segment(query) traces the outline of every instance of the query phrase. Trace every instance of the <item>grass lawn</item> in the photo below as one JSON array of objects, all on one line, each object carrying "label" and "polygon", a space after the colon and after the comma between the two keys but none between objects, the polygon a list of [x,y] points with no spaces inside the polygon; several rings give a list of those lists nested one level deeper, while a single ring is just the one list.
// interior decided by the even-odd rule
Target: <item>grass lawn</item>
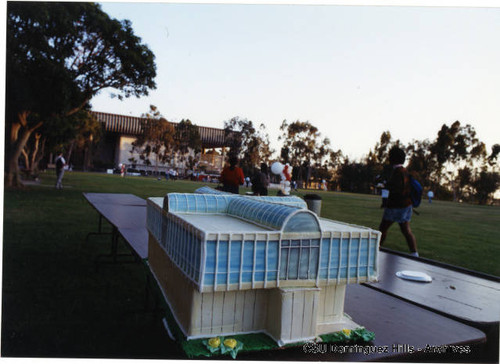
[{"label": "grass lawn", "polygon": [[[109,253],[109,236],[94,236],[86,243],[86,234],[97,229],[98,215],[84,199],[81,192],[131,193],[141,197],[162,196],[169,192],[191,192],[204,184],[195,182],[158,180],[154,178],[132,177],[123,179],[116,175],[69,172],[64,175],[64,190],[58,191],[52,188],[56,180],[53,172],[42,175],[42,184],[20,190],[5,190],[4,199],[3,275],[2,310],[2,357],[102,357],[129,358],[185,358],[180,349],[170,341],[163,327],[159,316],[144,307],[145,272],[141,264],[105,265],[96,270],[96,255]],[[413,218],[412,227],[417,239],[421,256],[500,276],[499,258],[500,254],[500,208],[435,201],[430,205],[425,201],[419,209],[421,215]],[[377,228],[382,213],[379,197],[344,193],[318,192],[323,198],[322,216],[332,219]],[[386,247],[407,252],[407,248],[402,235],[395,225],[390,231]],[[301,196],[308,192],[298,191]]]}]

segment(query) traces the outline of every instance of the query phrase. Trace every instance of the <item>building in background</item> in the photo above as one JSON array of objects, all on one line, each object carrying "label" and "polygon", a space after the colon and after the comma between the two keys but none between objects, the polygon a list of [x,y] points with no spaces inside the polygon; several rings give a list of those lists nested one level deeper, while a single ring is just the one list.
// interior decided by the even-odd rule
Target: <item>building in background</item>
[{"label": "building in background", "polygon": [[[103,126],[103,134],[93,153],[92,163],[95,170],[115,169],[121,164],[125,164],[130,168],[142,173],[165,172],[171,168],[177,169],[182,174],[186,173],[186,166],[181,162],[172,165],[164,164],[159,164],[158,169],[153,165],[142,164],[138,156],[131,153],[132,144],[142,132],[142,123],[145,119],[144,118],[122,115],[93,111],[92,113]],[[216,174],[220,173],[224,163],[226,142],[225,139],[224,129],[198,126],[202,145],[202,150],[198,167],[199,170],[209,174],[211,173]],[[129,159],[134,158],[139,162],[132,164]]]}]

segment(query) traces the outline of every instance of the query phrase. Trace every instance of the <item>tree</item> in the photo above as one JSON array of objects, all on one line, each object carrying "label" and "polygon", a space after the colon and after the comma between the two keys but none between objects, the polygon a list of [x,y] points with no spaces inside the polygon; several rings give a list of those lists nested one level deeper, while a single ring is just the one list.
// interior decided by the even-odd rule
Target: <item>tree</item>
[{"label": "tree", "polygon": [[472,186],[473,178],[472,168],[466,166],[461,168],[457,171],[457,184],[456,193],[460,199],[469,198],[471,194],[470,190]]},{"label": "tree", "polygon": [[377,142],[374,148],[374,155],[376,163],[383,164],[381,165],[388,163],[388,153],[391,147],[395,145],[399,144],[399,140],[395,142],[392,141],[392,137],[390,131],[385,131],[381,134],[379,142]]},{"label": "tree", "polygon": [[281,152],[281,156],[284,163],[290,163],[292,167],[298,167],[298,179],[304,180],[308,183],[312,175],[320,176],[328,178],[332,176],[327,170],[329,162],[327,158],[331,156],[330,140],[327,138],[321,140],[321,134],[318,129],[308,121],[302,122],[298,120],[289,124],[285,119],[280,126],[282,134],[277,140],[283,140],[283,146]]},{"label": "tree", "polygon": [[408,165],[408,169],[417,180],[426,188],[432,189],[434,185],[438,184],[439,182],[436,175],[438,168],[436,160],[432,156],[430,150],[430,141],[426,139],[421,141],[414,141],[406,147]]},{"label": "tree", "polygon": [[430,146],[430,156],[433,160],[434,172],[438,183],[448,183],[453,193],[454,201],[457,197],[457,187],[459,184],[457,172],[460,168],[475,165],[476,172],[480,164],[484,164],[486,159],[486,149],[484,144],[477,139],[475,129],[469,124],[462,126],[458,120],[450,126],[443,124],[439,131],[436,139]]},{"label": "tree", "polygon": [[500,173],[496,172],[481,171],[478,176],[473,182],[473,186],[476,192],[475,195],[480,205],[481,204],[486,204],[491,199],[491,195],[500,187]]},{"label": "tree", "polygon": [[252,121],[245,119],[240,119],[238,116],[224,122],[225,138],[230,149],[229,154],[234,155],[240,160],[240,164],[246,176],[253,173],[254,169],[262,163],[269,163],[269,159],[274,152],[271,148],[269,138],[264,124],[260,124],[259,129],[256,129]]},{"label": "tree", "polygon": [[[180,122],[176,124],[170,122],[162,116],[160,112],[156,106],[150,104],[150,111],[142,116],[144,118],[141,124],[142,132],[132,144],[132,148],[131,153],[137,153],[144,164],[149,166],[154,164],[157,172],[159,164],[171,164],[178,160],[182,162],[189,168],[193,169],[198,162],[202,144],[198,126],[194,125],[190,120],[184,119]],[[136,162],[135,158],[131,158],[131,162]]]},{"label": "tree", "polygon": [[[175,138],[176,130],[173,124],[167,121],[160,113],[156,106],[150,104],[150,111],[142,116],[144,119],[141,124],[142,132],[132,144],[132,153],[138,153],[141,160],[148,166],[154,164],[157,171],[159,163],[165,164],[171,162],[174,156],[175,146]],[[154,158],[153,162],[150,158]],[[135,162],[135,160],[130,161]]]},{"label": "tree", "polygon": [[339,173],[338,183],[342,191],[346,191],[358,193],[370,193],[371,181],[371,173],[370,169],[365,163],[353,162],[349,161],[346,157],[346,159],[340,168]]},{"label": "tree", "polygon": [[430,146],[431,156],[436,160],[437,175],[441,177],[443,169],[446,170],[448,166],[463,163],[470,164],[485,157],[486,155],[485,145],[477,139],[475,129],[470,125],[461,126],[460,122],[456,121],[450,126],[443,124],[439,131],[436,139]]},{"label": "tree", "polygon": [[257,134],[257,139],[259,143],[259,155],[260,163],[264,163],[269,164],[272,155],[274,154],[275,150],[271,148],[271,143],[264,123],[259,124],[259,130]]},{"label": "tree", "polygon": [[315,151],[313,159],[315,168],[326,168],[327,166],[327,160],[326,162],[327,157],[329,157],[332,151],[330,147],[330,139],[328,138],[324,138],[317,147]]},{"label": "tree", "polygon": [[[375,144],[374,148],[370,150],[367,156],[362,160],[361,164],[363,164],[364,172],[364,178],[367,178],[367,181],[374,185],[387,179],[390,177],[386,174],[388,162],[388,154],[391,147],[396,146],[402,147],[399,140],[393,141],[390,131],[384,131],[381,135],[379,141]],[[363,189],[367,190],[364,186]]]},{"label": "tree", "polygon": [[330,161],[329,158],[331,155],[332,151],[330,147],[330,142],[329,138],[324,138],[316,148],[312,162],[312,171],[313,177],[317,180],[323,180],[329,181],[332,177],[332,172],[330,171],[329,164]]},{"label": "tree", "polygon": [[319,143],[320,134],[318,128],[314,126],[308,121],[304,122],[298,121],[298,120],[289,124],[284,120],[279,128],[282,134],[277,140],[283,140],[283,148],[288,154],[289,163],[293,166],[301,166],[306,162],[311,163],[314,159]]},{"label": "tree", "polygon": [[174,148],[181,161],[185,162],[189,169],[194,169],[195,165],[199,162],[199,154],[201,151],[202,144],[198,126],[192,124],[190,120],[183,120],[181,122],[175,125]]},{"label": "tree", "polygon": [[101,125],[89,111],[85,110],[81,110],[68,117],[53,116],[49,118],[50,122],[44,123],[36,132],[32,134],[25,146],[21,152],[25,173],[35,177],[39,174],[39,164],[44,157],[46,151],[51,151],[66,150],[66,162],[70,165],[72,153],[75,148],[80,148],[84,150],[84,171],[89,166],[91,158],[90,157],[92,146],[100,138],[102,131]]},{"label": "tree", "polygon": [[72,133],[73,139],[65,138],[65,141],[70,140],[67,155],[66,162],[71,165],[71,159],[72,153],[75,148],[83,149],[84,153],[83,168],[85,172],[91,165],[92,160],[91,155],[96,142],[98,142],[103,132],[101,123],[87,110],[82,110],[73,115],[77,118],[69,125],[74,126],[74,130]]},{"label": "tree", "polygon": [[331,171],[332,176],[331,177],[332,181],[331,182],[333,190],[339,187],[339,182],[341,175],[341,169],[342,165],[346,162],[346,156],[344,156],[342,152],[339,148],[337,151],[330,151],[329,159],[327,163],[329,171]]},{"label": "tree", "polygon": [[492,167],[496,165],[498,159],[498,155],[500,155],[500,144],[496,144],[491,147],[492,151],[490,155],[488,157],[488,162]]},{"label": "tree", "polygon": [[119,21],[111,18],[101,10],[100,4],[91,3],[33,2],[29,3],[9,2],[7,15],[6,94],[6,126],[8,138],[7,148],[6,181],[8,186],[20,184],[18,165],[19,158],[32,134],[41,130],[42,125],[54,130],[52,123],[63,120],[70,123],[74,120],[69,117],[87,106],[92,97],[105,88],[113,88],[119,98],[146,95],[148,90],[156,87],[154,80],[156,73],[153,54],[134,34],[129,21]]}]

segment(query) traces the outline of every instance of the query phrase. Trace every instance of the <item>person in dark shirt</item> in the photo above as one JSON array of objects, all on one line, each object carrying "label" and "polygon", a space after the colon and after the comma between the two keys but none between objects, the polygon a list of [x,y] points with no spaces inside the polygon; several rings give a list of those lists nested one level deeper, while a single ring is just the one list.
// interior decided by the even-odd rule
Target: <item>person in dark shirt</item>
[{"label": "person in dark shirt", "polygon": [[418,257],[416,238],[412,232],[410,226],[410,222],[412,214],[412,202],[410,196],[411,187],[410,182],[410,177],[408,172],[403,166],[406,156],[404,151],[398,147],[393,147],[389,152],[389,161],[392,167],[392,173],[385,187],[390,191],[387,202],[379,229],[382,233],[380,243],[382,246],[387,236],[388,230],[393,223],[397,222],[407,242],[411,254]]},{"label": "person in dark shirt", "polygon": [[262,162],[260,171],[255,174],[252,180],[252,190],[254,194],[254,195],[263,196],[267,196],[268,194],[268,188],[269,182],[268,169],[266,164]]},{"label": "person in dark shirt", "polygon": [[221,172],[220,181],[222,182],[224,191],[229,192],[236,194],[239,194],[239,186],[244,183],[244,175],[242,169],[239,167],[237,167],[238,161],[237,157],[231,156],[229,159],[229,166],[224,167],[223,171]]}]

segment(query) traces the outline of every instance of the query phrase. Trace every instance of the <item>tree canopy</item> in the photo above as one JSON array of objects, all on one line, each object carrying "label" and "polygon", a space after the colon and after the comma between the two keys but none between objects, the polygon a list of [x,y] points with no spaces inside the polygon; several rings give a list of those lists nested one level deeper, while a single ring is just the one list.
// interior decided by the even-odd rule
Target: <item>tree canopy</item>
[{"label": "tree canopy", "polygon": [[184,162],[189,169],[193,169],[199,161],[199,154],[201,151],[202,146],[201,137],[198,126],[194,125],[189,119],[184,119],[175,125],[175,148],[176,154],[182,162]]},{"label": "tree canopy", "polygon": [[156,106],[150,104],[150,112],[143,114],[142,129],[143,131],[132,144],[132,153],[137,153],[142,161],[147,165],[154,165],[158,168],[158,164],[172,164],[176,159],[185,163],[189,168],[193,168],[198,161],[198,156],[201,151],[201,139],[198,127],[189,120],[183,120],[176,124],[170,122],[162,116],[160,112]]},{"label": "tree canopy", "polygon": [[425,188],[434,190],[440,197],[458,200],[476,201],[480,203],[486,203],[497,189],[498,166],[496,162],[500,149],[498,144],[493,145],[490,156],[486,152],[485,145],[477,137],[475,129],[469,123],[464,126],[457,120],[450,125],[443,124],[439,130],[434,140],[414,140],[404,146],[399,140],[393,141],[389,131],[383,132],[378,142],[361,163],[346,161],[337,170],[337,181],[343,190],[369,193],[380,182],[386,181],[391,170],[388,166],[387,153],[392,146],[398,146],[406,151],[406,164],[409,171]]},{"label": "tree canopy", "polygon": [[62,118],[66,123],[72,123],[70,116],[86,107],[93,96],[105,88],[113,88],[119,98],[146,95],[149,89],[155,89],[156,68],[153,54],[133,32],[130,21],[112,19],[102,11],[100,5],[94,3],[48,2],[9,2],[7,7],[6,108],[6,125],[9,137],[8,141],[7,185],[19,184],[17,163],[21,154],[33,132],[38,130],[44,125],[58,126]]},{"label": "tree canopy", "polygon": [[240,165],[243,169],[245,175],[249,175],[253,173],[255,168],[262,163],[269,163],[270,156],[275,152],[271,148],[269,138],[264,124],[261,124],[257,130],[254,124],[251,120],[235,117],[224,122],[224,126],[226,142],[230,149],[229,154],[235,155],[240,161]]},{"label": "tree canopy", "polygon": [[283,134],[279,138],[279,140],[283,140],[282,158],[288,158],[288,160],[284,161],[289,163],[293,166],[299,166],[305,163],[309,163],[314,160],[314,157],[317,152],[320,145],[320,133],[317,127],[316,127],[309,122],[302,122],[298,120],[289,124],[285,119],[280,126],[280,130]]},{"label": "tree canopy", "polygon": [[131,152],[139,153],[139,157],[147,165],[152,165],[153,161],[157,167],[159,163],[164,164],[170,162],[173,157],[175,129],[173,124],[168,122],[160,113],[156,106],[152,105],[150,107],[150,111],[142,116],[144,119],[141,124],[142,128],[142,132],[133,143]]}]

